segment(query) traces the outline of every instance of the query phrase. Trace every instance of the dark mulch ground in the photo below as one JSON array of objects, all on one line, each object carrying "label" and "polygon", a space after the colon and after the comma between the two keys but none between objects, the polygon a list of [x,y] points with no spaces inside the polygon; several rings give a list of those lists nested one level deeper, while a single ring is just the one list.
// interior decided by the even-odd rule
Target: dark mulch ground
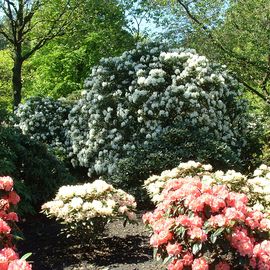
[{"label": "dark mulch ground", "polygon": [[115,221],[107,225],[105,236],[88,246],[80,246],[80,239],[68,239],[60,234],[60,227],[58,223],[48,219],[44,215],[39,215],[29,219],[20,225],[26,239],[18,244],[18,250],[23,254],[30,252],[34,254],[28,259],[33,261],[33,270],[81,270],[85,269],[96,270],[155,270],[164,269],[160,264],[152,260],[152,250],[149,246],[149,233],[144,227],[138,214],[138,225],[128,224],[124,227],[121,221]]}]

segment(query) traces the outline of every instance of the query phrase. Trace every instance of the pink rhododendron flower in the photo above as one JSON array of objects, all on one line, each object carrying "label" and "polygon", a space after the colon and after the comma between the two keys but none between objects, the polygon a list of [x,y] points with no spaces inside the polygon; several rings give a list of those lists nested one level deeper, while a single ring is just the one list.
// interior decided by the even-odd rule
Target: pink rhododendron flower
[{"label": "pink rhododendron flower", "polygon": [[232,207],[230,208],[226,208],[225,213],[224,213],[226,218],[233,221],[244,221],[245,219],[245,215],[240,211]]},{"label": "pink rhododendron flower", "polygon": [[260,222],[259,226],[257,227],[259,227],[263,230],[266,231],[270,231],[270,219],[266,218],[263,218]]},{"label": "pink rhododendron flower", "polygon": [[204,208],[204,199],[201,197],[195,198],[195,199],[191,197],[187,197],[187,200],[186,198],[185,203],[189,209],[195,212],[199,212],[203,210]]},{"label": "pink rhododendron flower", "polygon": [[15,191],[11,191],[9,194],[8,199],[8,201],[14,205],[15,205],[20,201],[20,197]]},{"label": "pink rhododendron flower", "polygon": [[216,196],[212,196],[212,197],[209,202],[210,203],[206,203],[211,207],[211,212],[215,213],[216,212],[220,211],[220,209],[223,209],[226,205],[225,201],[223,199],[215,197]]},{"label": "pink rhododendron flower", "polygon": [[3,176],[5,177],[0,177],[0,189],[2,189],[6,191],[11,191],[11,190],[13,187],[13,180],[12,178],[8,176]]},{"label": "pink rhododendron flower", "polygon": [[158,240],[157,238],[158,245],[164,244],[173,239],[173,234],[169,231],[161,231],[158,235]]},{"label": "pink rhododendron flower", "polygon": [[[248,213],[248,217],[247,215],[245,222],[247,226],[248,225],[251,229],[254,229],[260,227],[260,221],[261,217],[259,218],[258,214],[257,216],[255,212],[251,212],[253,213]],[[263,216],[262,214],[261,212],[261,216]]]},{"label": "pink rhododendron flower", "polygon": [[2,233],[9,234],[11,230],[11,228],[9,226],[4,220],[0,219],[0,233]]},{"label": "pink rhododendron flower", "polygon": [[9,210],[10,207],[8,199],[4,198],[6,197],[4,195],[2,199],[0,199],[0,202],[1,212],[4,216],[5,215],[5,211]]},{"label": "pink rhododendron flower", "polygon": [[184,266],[182,261],[180,260],[175,260],[169,264],[167,269],[170,270],[180,270],[184,269]]},{"label": "pink rhododendron flower", "polygon": [[182,250],[182,246],[178,243],[173,243],[175,244],[168,243],[168,246],[167,244],[166,248],[168,255],[172,256],[176,256],[180,254]]},{"label": "pink rhododendron flower", "polygon": [[8,212],[10,213],[7,213],[4,219],[8,221],[14,221],[18,222],[19,220],[17,213],[13,212]]},{"label": "pink rhododendron flower", "polygon": [[175,224],[175,220],[173,219],[167,218],[169,219],[161,219],[153,223],[152,226],[155,233],[160,233],[160,232],[165,230],[166,231],[170,230],[171,226]]},{"label": "pink rhododendron flower", "polygon": [[220,262],[215,266],[215,270],[230,270],[231,269],[229,264],[225,262]]},{"label": "pink rhododendron flower", "polygon": [[228,197],[229,193],[229,192],[226,187],[225,185],[214,185],[212,188],[212,194],[219,198],[224,200]]},{"label": "pink rhododendron flower", "polygon": [[231,245],[238,250],[238,251],[242,256],[246,256],[252,257],[253,253],[254,244],[253,243],[252,238],[249,237],[246,230],[240,228],[236,228],[232,234],[231,237]]},{"label": "pink rhododendron flower", "polygon": [[15,260],[11,262],[10,263],[8,267],[8,270],[32,270],[32,266],[24,260],[18,259],[19,260]]},{"label": "pink rhododendron flower", "polygon": [[192,270],[208,270],[209,268],[207,261],[202,257],[200,258],[198,258],[194,260],[192,266]]},{"label": "pink rhododendron flower", "polygon": [[188,216],[184,215],[179,215],[177,218],[176,216],[175,223],[178,227],[180,225],[185,227],[189,227],[191,224],[191,220]]},{"label": "pink rhododendron flower", "polygon": [[144,224],[146,224],[146,225],[150,223],[151,225],[154,220],[153,213],[149,212],[148,212],[144,214],[143,213],[142,219]]},{"label": "pink rhododendron flower", "polygon": [[195,227],[193,229],[192,227],[189,231],[188,229],[188,235],[189,235],[191,239],[198,239],[203,242],[204,241],[208,240],[207,239],[207,235],[201,228]]},{"label": "pink rhododendron flower", "polygon": [[2,254],[0,254],[0,270],[7,270],[8,268],[9,262],[7,257]]},{"label": "pink rhododendron flower", "polygon": [[187,266],[192,265],[193,261],[193,254],[189,252],[188,252],[184,254],[183,257],[182,261],[185,266]]},{"label": "pink rhododendron flower", "polygon": [[247,196],[244,194],[243,193],[229,192],[228,196],[227,197],[227,202],[228,206],[235,207],[235,205],[237,202],[241,202],[245,205],[247,204],[248,200]]},{"label": "pink rhododendron flower", "polygon": [[215,228],[218,227],[223,227],[227,225],[228,224],[228,220],[224,215],[220,214],[219,215],[213,216],[212,215],[208,221],[210,225],[211,226]]},{"label": "pink rhododendron flower", "polygon": [[5,248],[1,250],[0,249],[0,254],[7,258],[9,260],[7,261],[15,260],[19,258],[18,254],[11,248]]}]

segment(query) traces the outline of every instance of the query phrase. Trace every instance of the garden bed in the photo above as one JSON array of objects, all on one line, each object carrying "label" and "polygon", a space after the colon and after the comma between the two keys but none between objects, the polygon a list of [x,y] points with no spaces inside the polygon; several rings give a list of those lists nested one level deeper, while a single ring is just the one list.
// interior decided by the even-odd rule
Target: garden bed
[{"label": "garden bed", "polygon": [[42,215],[30,218],[20,224],[26,239],[18,244],[18,250],[23,254],[29,252],[33,253],[29,260],[33,261],[33,270],[77,270],[81,269],[100,270],[147,270],[154,270],[163,269],[159,263],[152,260],[152,250],[149,244],[149,233],[144,227],[141,221],[141,215],[137,216],[138,225],[134,224],[128,224],[124,228],[121,221],[115,221],[107,225],[107,229],[104,237],[98,239],[95,243],[88,246],[82,246],[79,239],[68,239],[60,233],[61,227],[57,222],[48,219]]}]

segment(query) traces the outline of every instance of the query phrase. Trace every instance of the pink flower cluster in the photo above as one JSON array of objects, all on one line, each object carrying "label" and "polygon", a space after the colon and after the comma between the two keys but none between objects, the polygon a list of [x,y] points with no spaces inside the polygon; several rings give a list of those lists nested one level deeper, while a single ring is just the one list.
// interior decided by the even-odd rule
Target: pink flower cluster
[{"label": "pink flower cluster", "polygon": [[[248,268],[263,270],[270,269],[270,243],[269,239],[270,225],[270,217],[265,214],[258,211],[252,211],[247,206],[248,200],[246,195],[241,193],[231,192],[223,185],[217,185],[211,186],[202,182],[199,178],[183,178],[168,181],[162,193],[164,200],[158,204],[154,212],[144,213],[143,221],[152,231],[150,243],[157,251],[157,255],[162,258],[171,261],[168,265],[168,270],[180,270],[188,267],[194,270],[206,270],[213,267],[218,270],[226,270],[234,268],[234,263],[239,263],[239,258],[244,257],[248,258]],[[219,254],[225,254],[231,250],[232,258],[227,262],[225,257]],[[222,242],[222,245],[216,244]]]},{"label": "pink flower cluster", "polygon": [[13,243],[13,239],[12,230],[14,222],[18,222],[18,216],[15,212],[11,210],[20,200],[19,196],[13,189],[13,181],[11,177],[6,176],[4,177],[0,177],[0,189],[2,195],[0,199],[0,232],[1,238],[0,245],[3,247],[0,251],[0,270],[30,270],[32,269],[31,265],[24,260],[19,258],[19,255],[14,251],[15,247]]}]

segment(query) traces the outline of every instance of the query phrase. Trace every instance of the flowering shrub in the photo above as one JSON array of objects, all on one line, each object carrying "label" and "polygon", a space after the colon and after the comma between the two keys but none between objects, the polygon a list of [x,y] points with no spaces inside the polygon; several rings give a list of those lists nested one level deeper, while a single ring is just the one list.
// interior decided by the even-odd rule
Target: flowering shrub
[{"label": "flowering shrub", "polygon": [[14,205],[15,207],[20,200],[20,198],[17,194],[13,189],[13,179],[7,176],[5,177],[0,176],[0,188],[1,192],[0,207],[0,236],[1,234],[0,241],[0,270],[13,270],[17,269],[22,270],[30,270],[32,269],[31,265],[26,262],[24,258],[29,257],[27,255],[20,259],[18,254],[14,251],[14,247],[12,231],[15,226],[15,222],[18,222],[18,215],[13,211]]},{"label": "flowering shrub", "polygon": [[143,217],[144,223],[149,226],[152,231],[150,243],[154,248],[156,257],[164,260],[168,265],[168,270],[172,270],[191,269],[195,270],[220,269],[269,269],[270,265],[270,215],[247,207],[248,199],[246,195],[241,193],[231,192],[223,185],[210,185],[195,177],[188,177],[184,178],[167,180],[164,190],[162,191],[163,201],[158,203],[156,209],[151,213],[146,213]]},{"label": "flowering shrub", "polygon": [[161,202],[163,198],[162,192],[168,180],[186,177],[194,177],[198,178],[202,181],[211,185],[218,184],[225,185],[230,191],[241,192],[247,194],[249,201],[249,206],[253,207],[253,209],[270,212],[270,168],[263,164],[259,168],[255,170],[252,176],[247,176],[233,170],[229,170],[225,173],[220,170],[213,172],[210,164],[205,165],[194,161],[189,161],[185,163],[180,163],[179,166],[171,170],[162,171],[161,175],[153,175],[146,180],[145,179],[144,185],[151,198],[154,203]]},{"label": "flowering shrub", "polygon": [[258,168],[257,168],[251,176],[247,176],[233,170],[229,170],[229,171],[225,173],[221,171],[215,172],[214,177],[216,183],[226,184],[230,190],[237,191],[241,191],[245,193],[249,196],[250,204],[253,205],[254,209],[268,211],[270,212],[270,167],[263,164]]},{"label": "flowering shrub", "polygon": [[178,49],[169,49],[166,45],[146,44],[139,44],[136,49],[126,52],[119,57],[109,58],[101,60],[99,65],[93,68],[92,73],[85,83],[85,89],[82,93],[82,97],[72,109],[67,124],[72,148],[73,164],[79,164],[89,169],[89,176],[94,172],[101,174],[112,174],[119,159],[128,155],[132,155],[133,151],[141,145],[147,145],[161,134],[178,124],[211,133],[218,139],[240,150],[244,143],[243,134],[246,125],[244,116],[246,109],[245,103],[242,99],[237,82],[225,71],[224,67],[212,64],[204,57],[197,54],[194,50]]},{"label": "flowering shrub", "polygon": [[187,177],[204,177],[204,180],[207,176],[211,177],[212,166],[210,164],[204,165],[199,162],[196,162],[191,160],[189,161],[180,163],[178,167],[176,167],[171,170],[167,170],[162,172],[161,175],[154,175],[150,176],[146,181],[145,179],[144,185],[148,193],[152,199],[152,201],[156,203],[162,201],[163,197],[162,192],[165,186],[167,181],[171,179],[175,179]]},{"label": "flowering shrub", "polygon": [[55,100],[51,98],[34,97],[27,100],[24,104],[20,104],[18,108],[15,112],[16,120],[15,126],[19,127],[22,131],[22,133],[30,135],[32,139],[45,143],[54,150],[61,153],[65,153],[66,149],[65,145],[66,143],[66,131],[63,125],[68,116],[70,109],[70,105],[60,100]]},{"label": "flowering shrub", "polygon": [[72,234],[77,234],[82,235],[83,232],[87,236],[92,237],[99,234],[104,230],[104,226],[111,220],[115,218],[123,218],[130,221],[134,220],[135,216],[134,211],[136,207],[136,203],[133,196],[126,193],[120,189],[116,189],[112,186],[101,180],[97,180],[92,183],[87,183],[82,185],[64,186],[59,189],[54,200],[46,203],[42,207],[42,211],[49,217],[54,217],[58,220],[60,220],[67,225],[68,231]]}]

